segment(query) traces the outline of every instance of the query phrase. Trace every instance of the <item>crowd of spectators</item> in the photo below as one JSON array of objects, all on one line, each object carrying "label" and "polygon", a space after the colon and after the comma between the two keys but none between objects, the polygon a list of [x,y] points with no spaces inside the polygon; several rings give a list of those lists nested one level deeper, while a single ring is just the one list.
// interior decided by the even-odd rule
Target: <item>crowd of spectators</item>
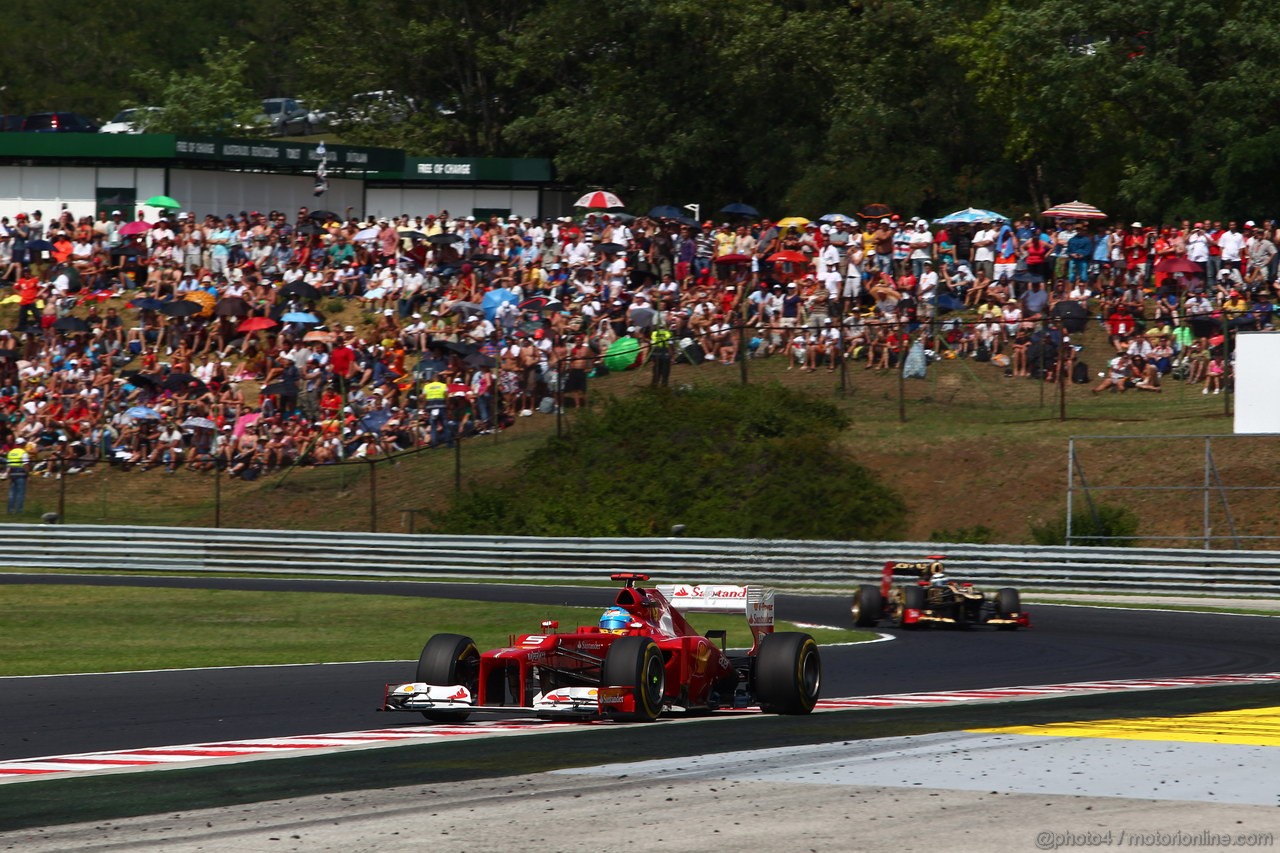
[{"label": "crowd of spectators", "polygon": [[970,356],[1006,367],[1006,375],[1055,377],[1073,367],[1065,316],[1103,324],[1113,356],[1098,389],[1155,389],[1171,373],[1217,392],[1230,378],[1230,354],[1218,329],[1270,327],[1277,276],[1278,224],[1189,222],[1160,229],[1061,222],[1042,230],[1032,217],[939,227],[899,216],[721,222],[602,213],[546,219],[429,215],[366,220],[302,208],[293,213],[126,215],[116,209],[78,220],[67,213],[47,222],[39,210],[0,220],[0,271],[18,313],[12,330],[0,330],[0,445],[25,449],[41,474],[81,473],[104,461],[130,468],[221,470],[246,478],[291,465],[366,459],[511,426],[521,418],[584,404],[588,380],[621,338],[636,338],[636,362],[654,361],[654,382],[666,382],[672,358],[718,364],[774,355],[798,371],[833,370],[851,358],[869,370],[895,368],[915,341],[939,358]]}]

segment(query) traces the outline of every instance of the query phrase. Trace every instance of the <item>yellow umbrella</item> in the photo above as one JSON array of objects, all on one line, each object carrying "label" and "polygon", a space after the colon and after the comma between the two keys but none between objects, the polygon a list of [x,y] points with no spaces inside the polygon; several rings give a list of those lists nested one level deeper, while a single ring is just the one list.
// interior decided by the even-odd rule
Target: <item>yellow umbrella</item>
[{"label": "yellow umbrella", "polygon": [[204,290],[189,291],[184,297],[185,300],[195,302],[201,305],[203,309],[198,316],[205,318],[212,317],[216,301],[214,295]]},{"label": "yellow umbrella", "polygon": [[811,221],[806,218],[797,216],[783,218],[776,223],[778,227],[785,228],[802,228],[808,225]]},{"label": "yellow umbrella", "polygon": [[1,300],[0,299],[0,304],[5,304],[16,303],[21,301],[21,297],[17,294],[13,294]]}]

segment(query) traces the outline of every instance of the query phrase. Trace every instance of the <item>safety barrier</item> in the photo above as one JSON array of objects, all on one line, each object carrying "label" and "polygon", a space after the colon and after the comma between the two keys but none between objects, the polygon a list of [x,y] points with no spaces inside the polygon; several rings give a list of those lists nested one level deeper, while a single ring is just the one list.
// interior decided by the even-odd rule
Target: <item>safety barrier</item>
[{"label": "safety barrier", "polygon": [[138,571],[343,575],[434,579],[601,580],[614,571],[648,572],[661,579],[691,582],[757,582],[782,587],[847,592],[856,584],[876,579],[885,560],[945,554],[950,575],[980,584],[1042,590],[1274,594],[1280,591],[1280,552],[914,543],[667,538],[557,538],[328,533],[307,531],[72,525],[7,525],[0,527],[1,565],[20,568]]}]

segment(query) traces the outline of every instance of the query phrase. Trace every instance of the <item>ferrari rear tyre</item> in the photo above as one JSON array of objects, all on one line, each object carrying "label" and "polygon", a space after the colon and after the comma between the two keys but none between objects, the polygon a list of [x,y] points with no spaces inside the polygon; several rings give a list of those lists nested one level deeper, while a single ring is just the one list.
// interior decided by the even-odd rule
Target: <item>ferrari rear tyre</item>
[{"label": "ferrari rear tyre", "polygon": [[[433,635],[424,647],[419,659],[415,680],[426,684],[447,686],[460,684],[465,686],[471,691],[473,698],[477,696],[480,654],[473,640],[465,636],[445,633]],[[429,720],[439,722],[461,722],[469,717],[470,711],[422,711],[423,716]]]},{"label": "ferrari rear tyre", "polygon": [[915,629],[916,623],[909,624],[904,622],[905,612],[909,609],[923,610],[926,606],[926,594],[924,589],[916,584],[902,587],[902,606],[897,618],[898,627],[906,629]]},{"label": "ferrari rear tyre", "polygon": [[657,644],[649,637],[629,636],[616,639],[607,650],[601,671],[601,686],[634,688],[635,706],[634,711],[620,711],[610,713],[615,719],[627,721],[650,722],[658,717],[664,705],[665,681],[665,669],[663,656]]},{"label": "ferrari rear tyre", "polygon": [[755,675],[755,694],[761,709],[767,712],[783,714],[808,714],[813,710],[820,695],[822,670],[817,644],[810,635],[799,632],[781,632],[763,635],[757,655]]},{"label": "ferrari rear tyre", "polygon": [[877,624],[883,613],[883,602],[880,587],[869,584],[859,585],[855,593],[851,609],[854,625],[858,627],[872,627]]}]

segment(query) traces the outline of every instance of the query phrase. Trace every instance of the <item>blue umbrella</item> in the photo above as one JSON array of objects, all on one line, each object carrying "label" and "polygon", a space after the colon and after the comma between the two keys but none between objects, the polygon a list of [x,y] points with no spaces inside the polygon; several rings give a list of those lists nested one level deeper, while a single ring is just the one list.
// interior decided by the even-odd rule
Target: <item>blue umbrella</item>
[{"label": "blue umbrella", "polygon": [[517,294],[506,288],[497,288],[488,292],[482,299],[481,307],[486,318],[492,323],[501,304],[518,302]]},{"label": "blue umbrella", "polygon": [[721,208],[720,212],[727,214],[751,217],[757,217],[761,214],[752,206],[742,203],[732,203]]},{"label": "blue umbrella", "polygon": [[140,297],[131,301],[129,305],[134,308],[144,310],[157,310],[165,303],[160,300],[150,297]]},{"label": "blue umbrella", "polygon": [[130,418],[137,420],[160,420],[161,416],[156,410],[143,406],[135,406],[125,411],[125,415]]},{"label": "blue umbrella", "polygon": [[833,224],[842,222],[846,223],[850,223],[854,221],[853,217],[840,213],[829,213],[819,218],[819,221],[831,223]]},{"label": "blue umbrella", "polygon": [[972,223],[986,221],[992,221],[1009,222],[1008,218],[991,210],[978,209],[970,207],[963,210],[954,212],[934,221],[935,224],[949,224]]},{"label": "blue umbrella", "polygon": [[381,409],[372,411],[362,417],[359,422],[360,427],[367,432],[379,432],[391,418],[392,413],[389,410]]},{"label": "blue umbrella", "polygon": [[652,218],[676,219],[683,216],[683,212],[677,207],[670,205],[663,205],[652,208],[647,215]]},{"label": "blue umbrella", "polygon": [[307,312],[287,312],[281,318],[282,321],[288,323],[314,324],[319,322],[319,318],[312,314]]}]

